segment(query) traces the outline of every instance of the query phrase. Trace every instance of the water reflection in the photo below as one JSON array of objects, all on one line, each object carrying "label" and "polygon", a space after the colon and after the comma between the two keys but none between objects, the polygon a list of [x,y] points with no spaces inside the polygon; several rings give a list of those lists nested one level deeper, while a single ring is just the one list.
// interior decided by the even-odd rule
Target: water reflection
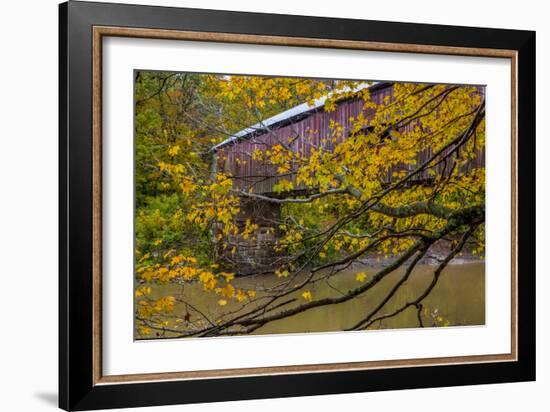
[{"label": "water reflection", "polygon": [[[483,325],[485,321],[485,266],[483,262],[450,264],[444,271],[432,293],[423,302],[422,320],[425,326],[444,326]],[[254,334],[294,333],[340,331],[349,327],[365,317],[380,302],[402,274],[403,268],[389,275],[367,293],[343,303],[315,308],[288,318],[269,323],[256,330]],[[175,285],[159,285],[154,288],[152,297],[156,299],[166,295],[179,294],[200,311],[214,318],[238,307],[237,302],[231,302],[222,307],[217,303],[219,298],[214,293],[204,293],[201,285],[193,284],[184,287]],[[408,280],[391,300],[381,309],[380,314],[390,313],[405,303],[416,299],[431,282],[435,266],[419,265],[415,269]],[[376,268],[355,268],[343,272],[331,279],[329,283],[321,281],[309,288],[314,299],[337,295],[339,291],[345,292],[360,285],[356,278],[357,272],[366,272],[366,280],[376,272]],[[373,324],[369,329],[411,328],[419,326],[416,309],[411,307],[398,315]],[[261,283],[265,288],[281,281],[273,276],[264,276],[260,278],[242,278],[233,280],[234,286],[242,288],[251,288]],[[183,305],[178,305],[174,316],[184,318],[187,312]],[[186,322],[182,322],[179,327],[184,332]],[[156,334],[149,338],[163,337]],[[301,290],[295,297],[300,298]]]}]

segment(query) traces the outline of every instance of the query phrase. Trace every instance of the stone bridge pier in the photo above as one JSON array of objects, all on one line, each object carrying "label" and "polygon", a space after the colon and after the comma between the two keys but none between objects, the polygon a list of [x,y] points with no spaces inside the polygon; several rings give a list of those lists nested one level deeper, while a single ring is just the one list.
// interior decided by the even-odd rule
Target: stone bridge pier
[{"label": "stone bridge pier", "polygon": [[249,199],[241,199],[240,213],[236,219],[240,232],[246,227],[247,220],[259,227],[245,239],[242,235],[229,235],[227,239],[228,247],[218,251],[220,259],[227,268],[232,270],[238,275],[248,275],[265,272],[271,269],[277,255],[273,247],[280,235],[279,227],[281,215],[281,205],[275,203]]}]

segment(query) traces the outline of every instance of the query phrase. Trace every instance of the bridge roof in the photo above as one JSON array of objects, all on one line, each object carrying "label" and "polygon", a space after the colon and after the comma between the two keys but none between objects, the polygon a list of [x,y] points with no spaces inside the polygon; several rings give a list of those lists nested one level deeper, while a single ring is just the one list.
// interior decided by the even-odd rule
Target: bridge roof
[{"label": "bridge roof", "polygon": [[[307,102],[296,106],[246,128],[234,134],[228,138],[212,147],[210,151],[215,151],[238,141],[247,139],[260,132],[265,131],[272,127],[278,127],[283,125],[294,119],[301,117],[306,117],[324,106],[327,99],[331,94],[330,92],[328,95],[316,100],[311,106]],[[359,91],[366,88],[377,89],[385,87],[391,83],[371,82],[365,82],[359,84],[353,91]],[[346,88],[339,90],[339,92],[351,91],[347,86]]]}]

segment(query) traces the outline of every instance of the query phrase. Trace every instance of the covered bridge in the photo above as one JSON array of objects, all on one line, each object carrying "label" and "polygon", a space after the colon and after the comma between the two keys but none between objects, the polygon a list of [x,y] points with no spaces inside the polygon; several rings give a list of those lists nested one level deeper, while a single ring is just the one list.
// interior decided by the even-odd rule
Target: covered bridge
[{"label": "covered bridge", "polygon": [[[312,106],[306,102],[240,131],[212,148],[215,155],[214,170],[232,175],[234,188],[247,191],[251,187],[254,193],[277,196],[273,189],[279,180],[275,166],[261,159],[255,160],[252,155],[258,150],[265,150],[278,144],[307,156],[313,147],[321,147],[325,150],[330,151],[351,133],[351,118],[355,118],[362,113],[368,119],[373,117],[374,109],[364,110],[361,97],[345,98],[337,102],[335,110],[328,112],[324,110],[326,98],[317,99]],[[393,83],[381,82],[369,86],[366,82],[356,90],[368,87],[371,101],[381,105],[386,97],[392,98]],[[330,126],[331,120],[343,126],[343,131],[334,143],[329,137],[331,132]],[[484,150],[483,149],[468,167],[479,167],[484,165]],[[295,176],[291,175],[284,178],[292,181],[295,195],[304,194],[305,187],[296,186]],[[421,163],[432,155],[428,149],[418,153],[417,164]],[[429,183],[430,178],[427,172],[416,176],[415,180]],[[394,170],[389,170],[387,180],[390,180]],[[414,127],[414,124],[410,124],[401,131],[406,132],[408,127]],[[442,169],[447,165],[441,164],[438,168]],[[446,170],[438,170],[440,174]],[[483,87],[479,91],[483,93]]]},{"label": "covered bridge", "polygon": [[[255,159],[253,155],[257,150],[264,151],[278,144],[306,156],[311,153],[311,149],[322,147],[327,151],[331,151],[349,135],[352,127],[352,120],[362,113],[368,121],[374,117],[374,109],[364,109],[364,101],[359,97],[344,98],[336,102],[335,111],[324,111],[326,97],[316,100],[313,104],[303,103],[240,131],[212,148],[214,156],[212,168],[214,172],[222,172],[231,175],[234,189],[248,192],[250,188],[254,193],[272,197],[310,195],[312,189],[297,185],[295,174],[289,173],[283,178],[292,181],[294,189],[283,194],[275,192],[274,187],[281,179],[278,175],[276,166],[261,159]],[[239,264],[257,262],[270,259],[263,245],[275,236],[268,229],[274,225],[280,215],[280,204],[276,203],[256,200],[247,202],[243,199],[241,203],[241,214],[238,218],[242,225],[248,218],[259,224],[258,236],[253,242],[240,239],[233,240],[244,246],[232,260],[240,260]],[[386,96],[391,100],[393,93],[393,83],[381,82],[373,84],[363,83],[357,91],[368,87],[371,101],[378,104],[384,104]],[[481,149],[475,158],[465,167],[472,168],[484,166],[484,149]],[[342,126],[343,130],[333,143],[331,132],[331,120]],[[416,183],[431,184],[429,173],[425,172],[415,176]],[[428,149],[418,153],[417,164],[421,164],[433,154]],[[438,172],[443,174],[452,167],[446,163],[440,163]],[[388,170],[387,183],[395,170]],[[400,130],[406,132],[408,127],[415,127],[411,124]],[[484,93],[484,88],[479,88],[480,93]]]}]

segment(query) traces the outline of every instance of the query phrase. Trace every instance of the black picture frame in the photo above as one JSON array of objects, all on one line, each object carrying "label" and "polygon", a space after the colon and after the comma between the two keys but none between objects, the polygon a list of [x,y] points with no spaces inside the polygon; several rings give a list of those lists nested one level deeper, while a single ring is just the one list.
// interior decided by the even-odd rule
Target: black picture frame
[{"label": "black picture frame", "polygon": [[[526,381],[535,380],[535,38],[535,32],[526,31],[281,15],[69,1],[59,6],[59,341],[59,406],[66,410],[83,410],[314,395]],[[517,241],[518,245],[517,314],[517,361],[461,364],[327,372],[148,382],[101,385],[94,384],[93,342],[93,287],[92,264],[93,257],[92,116],[92,39],[94,26],[134,27],[138,28],[261,35],[475,48],[513,50],[517,52],[517,126],[518,134]]]}]

